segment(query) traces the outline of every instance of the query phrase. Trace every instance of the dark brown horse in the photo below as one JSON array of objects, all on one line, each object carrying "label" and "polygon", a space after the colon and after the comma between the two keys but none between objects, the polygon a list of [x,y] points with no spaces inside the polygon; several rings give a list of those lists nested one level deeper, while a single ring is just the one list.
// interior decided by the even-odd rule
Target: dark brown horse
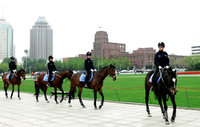
[{"label": "dark brown horse", "polygon": [[[62,87],[63,81],[66,77],[67,78],[70,80],[73,74],[74,73],[71,70],[67,71],[60,73],[56,73],[55,76],[54,80],[52,82],[51,87],[54,87],[55,96],[55,100],[58,105],[57,98],[57,88],[59,88],[59,89],[62,93],[62,99],[60,100],[60,104],[63,100],[64,96],[64,92]],[[37,84],[36,97],[36,101],[39,102],[38,97],[40,88],[43,91],[45,99],[47,102],[48,104],[49,102],[46,95],[47,88],[47,84],[48,82],[43,80],[45,75],[46,74],[42,74],[38,77]]]},{"label": "dark brown horse", "polygon": [[[21,99],[20,96],[20,91],[21,77],[25,80],[26,79],[25,74],[25,70],[23,69],[21,69],[17,72],[15,72],[13,78],[12,78],[10,83],[12,84],[12,92],[10,97],[12,100],[12,98],[14,91],[14,86],[17,85],[18,85],[18,98]],[[7,90],[9,86],[9,85],[8,81],[10,80],[5,77],[10,73],[5,73],[2,75],[3,83],[4,81],[4,85],[5,95],[7,99],[8,97]]]},{"label": "dark brown horse", "polygon": [[[176,107],[175,98],[176,90],[177,78],[176,71],[174,68],[173,71],[170,67],[169,69],[164,68],[160,70],[160,72],[156,77],[156,79],[158,79],[160,74],[162,74],[162,76],[157,84],[154,91],[155,95],[158,100],[161,109],[162,115],[163,113],[163,117],[165,120],[165,124],[169,124],[167,110],[168,109],[167,102],[167,95],[169,96],[173,105],[173,111],[172,115],[171,120],[173,123],[175,121],[176,113]],[[149,97],[149,95],[150,89],[152,85],[149,81],[150,78],[153,73],[153,71],[152,71],[148,73],[145,79],[145,94],[146,110],[148,114],[148,117],[152,117],[151,116],[148,103]],[[164,109],[163,107],[162,102],[163,100],[164,105]]]},{"label": "dark brown horse", "polygon": [[[104,101],[104,96],[102,91],[103,83],[104,80],[108,75],[112,77],[114,81],[115,79],[116,81],[115,69],[116,68],[112,65],[105,67],[101,70],[98,71],[93,74],[94,75],[92,80],[91,81],[89,85],[89,89],[93,89],[94,91],[94,106],[96,110],[97,108],[96,103],[97,95],[97,91],[98,91],[102,98],[101,102],[101,106],[100,104],[99,109],[101,109],[103,105]],[[78,74],[74,74],[71,79],[71,85],[69,95],[69,105],[71,108],[71,99],[74,98],[74,94],[76,90],[76,87],[78,87],[78,95],[80,103],[84,109],[85,107],[82,101],[81,96],[82,90],[84,86],[85,82],[81,82],[79,81],[81,74],[82,73],[76,73]]]}]

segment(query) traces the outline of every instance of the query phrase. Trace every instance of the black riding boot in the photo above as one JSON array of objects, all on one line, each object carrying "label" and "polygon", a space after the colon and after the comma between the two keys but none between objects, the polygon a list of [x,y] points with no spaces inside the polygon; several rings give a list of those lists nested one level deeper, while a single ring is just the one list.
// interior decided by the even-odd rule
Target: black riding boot
[{"label": "black riding boot", "polygon": [[85,80],[85,86],[86,88],[89,87],[89,80],[91,73],[92,72],[87,72],[87,74]]},{"label": "black riding boot", "polygon": [[11,82],[12,73],[10,73],[9,78],[8,84],[12,83]]},{"label": "black riding boot", "polygon": [[52,74],[49,74],[47,86],[50,87],[51,85]]},{"label": "black riding boot", "polygon": [[152,84],[151,91],[154,91],[157,84],[156,79],[158,73],[158,69],[157,68],[154,72],[154,74],[152,78]]}]

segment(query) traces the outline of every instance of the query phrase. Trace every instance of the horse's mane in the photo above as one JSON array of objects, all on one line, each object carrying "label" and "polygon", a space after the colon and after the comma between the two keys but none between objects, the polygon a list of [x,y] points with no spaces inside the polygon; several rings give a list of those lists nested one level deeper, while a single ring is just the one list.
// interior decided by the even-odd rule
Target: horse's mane
[{"label": "horse's mane", "polygon": [[111,68],[115,69],[115,66],[111,64],[112,65],[106,66],[104,67],[99,70],[103,70],[107,68],[107,67],[111,67]]},{"label": "horse's mane", "polygon": [[25,72],[25,70],[24,69],[20,69],[19,71],[18,69],[18,74],[22,72],[22,71]]}]

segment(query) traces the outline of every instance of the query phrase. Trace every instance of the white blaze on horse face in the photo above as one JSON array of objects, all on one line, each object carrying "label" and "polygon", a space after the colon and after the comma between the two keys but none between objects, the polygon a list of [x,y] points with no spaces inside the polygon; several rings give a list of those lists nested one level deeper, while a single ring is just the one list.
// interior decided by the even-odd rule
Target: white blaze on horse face
[{"label": "white blaze on horse face", "polygon": [[176,82],[176,78],[172,78],[172,80],[174,83],[174,89],[176,87],[176,83],[174,82]]}]

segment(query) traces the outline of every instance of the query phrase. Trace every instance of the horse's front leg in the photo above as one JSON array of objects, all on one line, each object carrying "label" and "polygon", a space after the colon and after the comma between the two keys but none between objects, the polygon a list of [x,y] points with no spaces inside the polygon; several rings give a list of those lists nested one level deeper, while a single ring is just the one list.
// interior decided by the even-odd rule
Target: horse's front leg
[{"label": "horse's front leg", "polygon": [[18,84],[18,96],[19,100],[21,100],[20,95],[20,84]]},{"label": "horse's front leg", "polygon": [[99,109],[101,109],[103,105],[104,101],[104,95],[102,91],[102,89],[101,89],[98,91],[102,98],[101,103],[99,106]]},{"label": "horse's front leg", "polygon": [[162,115],[163,113],[163,119],[165,119],[164,111],[161,99],[159,96],[158,100],[161,110]]},{"label": "horse's front leg", "polygon": [[97,94],[97,90],[94,89],[94,109],[97,110],[98,109],[96,105]]},{"label": "horse's front leg", "polygon": [[10,98],[11,100],[14,92],[14,85],[12,83],[12,92]]},{"label": "horse's front leg", "polygon": [[170,98],[172,102],[173,106],[173,113],[171,119],[172,122],[174,122],[176,117],[176,107],[175,96],[173,95],[171,95]]},{"label": "horse's front leg", "polygon": [[168,125],[169,123],[168,118],[168,114],[167,110],[168,108],[166,100],[166,96],[163,97],[164,108],[165,112],[164,111],[165,119],[165,124]]}]

